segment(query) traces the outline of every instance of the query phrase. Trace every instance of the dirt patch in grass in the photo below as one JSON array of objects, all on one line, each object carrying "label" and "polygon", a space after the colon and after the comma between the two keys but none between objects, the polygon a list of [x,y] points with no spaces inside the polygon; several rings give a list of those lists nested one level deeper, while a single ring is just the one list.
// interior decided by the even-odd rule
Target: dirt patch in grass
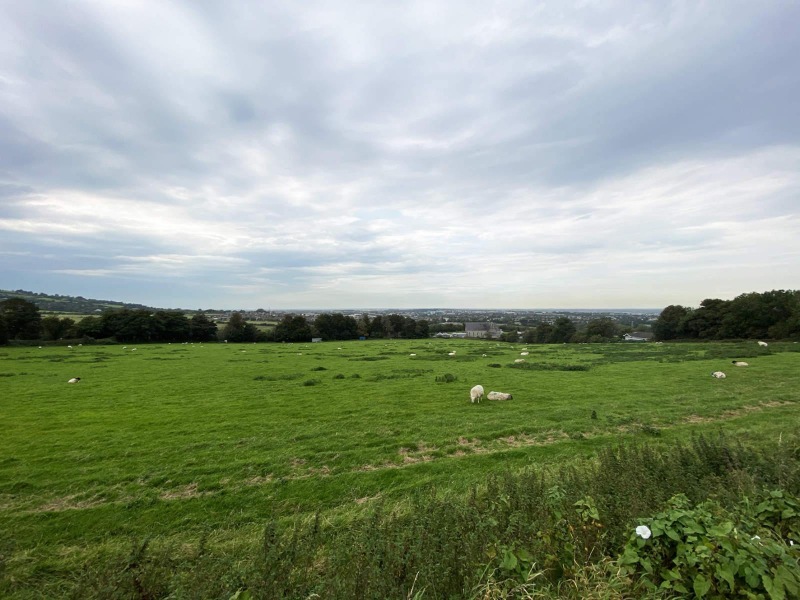
[{"label": "dirt patch in grass", "polygon": [[273,482],[273,475],[267,475],[265,476],[255,476],[244,481],[244,485],[250,487],[264,485]]},{"label": "dirt patch in grass", "polygon": [[198,491],[198,484],[194,482],[181,487],[161,493],[159,497],[163,500],[172,500],[197,498],[208,494],[208,492],[202,492]]},{"label": "dirt patch in grass", "polygon": [[68,510],[79,510],[91,508],[104,504],[104,501],[96,497],[86,499],[78,500],[81,494],[75,494],[51,500],[46,504],[28,512],[34,513],[51,512],[60,512]]},{"label": "dirt patch in grass", "polygon": [[776,408],[794,404],[794,402],[788,401],[768,401],[753,405],[748,405],[735,409],[724,411],[720,415],[704,417],[697,415],[691,415],[681,420],[685,423],[699,424],[715,422],[737,418],[747,414],[760,411],[771,408]]},{"label": "dirt patch in grass", "polygon": [[355,499],[355,503],[360,505],[372,500],[376,500],[382,497],[380,496],[383,496],[379,493],[377,494],[372,496],[368,496],[360,498]]}]

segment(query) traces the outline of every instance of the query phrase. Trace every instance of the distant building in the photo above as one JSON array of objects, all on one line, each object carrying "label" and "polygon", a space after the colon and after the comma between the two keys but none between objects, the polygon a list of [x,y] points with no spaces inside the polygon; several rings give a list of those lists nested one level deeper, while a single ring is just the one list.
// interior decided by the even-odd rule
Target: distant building
[{"label": "distant building", "polygon": [[496,324],[489,322],[465,322],[465,333],[467,338],[499,338],[502,332]]},{"label": "distant building", "polygon": [[626,341],[648,341],[653,340],[654,334],[650,332],[631,332],[633,333],[623,335],[623,339]]}]

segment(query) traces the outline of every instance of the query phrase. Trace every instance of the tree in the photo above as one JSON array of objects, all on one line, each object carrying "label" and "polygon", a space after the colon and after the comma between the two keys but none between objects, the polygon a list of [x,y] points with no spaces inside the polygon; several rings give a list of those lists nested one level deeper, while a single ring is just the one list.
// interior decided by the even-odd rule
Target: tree
[{"label": "tree", "polygon": [[220,334],[221,338],[230,342],[252,342],[256,341],[257,328],[253,325],[246,322],[242,314],[238,312],[234,312]]},{"label": "tree", "polygon": [[404,317],[398,314],[390,314],[384,321],[385,332],[387,337],[392,338],[401,337],[403,333]]},{"label": "tree", "polygon": [[424,339],[430,337],[430,323],[426,320],[422,319],[417,321],[415,327],[415,337],[420,339]]},{"label": "tree", "polygon": [[75,323],[73,319],[69,318],[60,318],[52,315],[42,318],[42,336],[44,340],[56,340],[61,339],[75,333],[74,328]]},{"label": "tree", "polygon": [[551,336],[551,343],[568,343],[576,331],[576,326],[568,317],[560,317],[556,319]]},{"label": "tree", "polygon": [[282,319],[275,327],[274,338],[276,342],[309,342],[312,337],[312,333],[311,328],[304,316],[300,315],[291,315],[287,314]]},{"label": "tree", "polygon": [[722,329],[725,337],[746,338],[754,338],[769,337],[770,328],[778,326],[791,318],[799,303],[798,292],[779,290],[774,290],[769,292],[760,293],[749,293],[738,296],[731,302],[723,321]]},{"label": "tree", "polygon": [[79,321],[75,327],[76,333],[76,337],[86,337],[96,339],[103,337],[103,324],[100,318],[93,316],[88,316]]},{"label": "tree", "polygon": [[676,339],[684,334],[681,326],[684,320],[689,313],[690,310],[680,305],[668,305],[660,314],[654,324],[653,329],[656,340],[667,340]]},{"label": "tree", "polygon": [[39,308],[33,303],[22,298],[13,297],[6,300],[0,303],[0,314],[4,318],[8,339],[39,339],[41,335],[41,316],[39,312]]},{"label": "tree", "polygon": [[189,321],[189,338],[191,341],[202,342],[216,340],[218,329],[216,324],[207,317],[204,313],[200,312],[193,315]]},{"label": "tree", "polygon": [[602,340],[613,339],[619,337],[619,328],[617,323],[612,319],[608,317],[603,317],[601,318],[593,319],[588,322],[586,330],[586,334],[591,341],[594,338]]},{"label": "tree", "polygon": [[382,315],[376,315],[372,320],[370,324],[369,334],[371,338],[383,338],[385,334],[384,324],[384,320]]},{"label": "tree", "polygon": [[536,343],[550,343],[551,341],[553,330],[553,325],[546,323],[540,323],[536,328],[535,333],[535,338]]},{"label": "tree", "polygon": [[685,336],[693,338],[704,339],[716,339],[720,337],[722,333],[723,320],[731,302],[718,299],[704,299],[701,303],[699,308],[693,311],[688,312],[679,326]]},{"label": "tree", "polygon": [[8,333],[6,324],[5,319],[1,314],[0,316],[0,345],[4,345],[8,343]]},{"label": "tree", "polygon": [[354,317],[344,315],[340,313],[330,314],[325,313],[317,316],[314,322],[314,330],[318,336],[326,340],[343,340],[356,339],[358,336],[358,324]]},{"label": "tree", "polygon": [[364,337],[369,336],[370,332],[371,321],[367,313],[363,313],[358,320],[357,328],[358,336],[362,336]]}]

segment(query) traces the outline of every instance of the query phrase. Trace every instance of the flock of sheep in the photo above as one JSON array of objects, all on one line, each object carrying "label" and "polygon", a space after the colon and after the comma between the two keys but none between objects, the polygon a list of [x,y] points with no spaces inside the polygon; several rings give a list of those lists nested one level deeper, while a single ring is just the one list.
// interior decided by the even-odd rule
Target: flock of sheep
[{"label": "flock of sheep", "polygon": [[[475,385],[470,391],[470,399],[472,403],[479,403],[483,399],[485,394],[483,386],[479,385]],[[486,398],[489,400],[503,401],[513,399],[512,394],[508,393],[494,391],[490,391]],[[728,376],[722,371],[713,371],[710,376],[717,379],[724,379]],[[749,366],[748,362],[733,360],[732,364],[737,367],[745,367]],[[80,380],[80,376],[69,379],[67,383],[78,383]],[[768,347],[768,343],[763,341],[757,341],[759,347]],[[524,362],[524,359],[515,359],[514,363],[519,363]],[[522,351],[520,356],[527,356],[530,352]],[[453,351],[447,354],[451,356],[456,356],[456,351]],[[415,357],[415,352],[409,355]],[[72,345],[67,347],[71,349]],[[123,349],[127,349],[126,345]]]},{"label": "flock of sheep", "polygon": [[[718,379],[722,379],[726,378],[726,374],[722,371],[715,371],[711,373],[711,377]],[[733,360],[732,364],[737,367],[748,367],[749,363],[742,361]],[[758,341],[758,345],[761,347],[768,347],[768,342]]]}]

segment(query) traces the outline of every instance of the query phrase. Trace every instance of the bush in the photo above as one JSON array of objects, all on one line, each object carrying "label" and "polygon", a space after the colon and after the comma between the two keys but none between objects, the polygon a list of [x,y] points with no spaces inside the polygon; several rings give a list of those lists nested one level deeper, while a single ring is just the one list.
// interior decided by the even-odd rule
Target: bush
[{"label": "bush", "polygon": [[438,383],[451,383],[457,381],[457,377],[449,373],[447,373],[442,376],[436,376],[434,380]]},{"label": "bush", "polygon": [[648,519],[632,533],[619,562],[628,573],[641,575],[641,584],[651,590],[663,590],[685,594],[693,593],[696,598],[725,598],[742,595],[775,599],[800,596],[800,566],[797,560],[797,551],[793,551],[779,535],[780,529],[784,524],[788,530],[796,531],[800,523],[797,500],[785,498],[782,492],[774,491],[753,513],[745,502],[732,512],[724,511],[715,501],[706,501],[693,508],[685,494],[677,495],[669,501],[667,509]]}]

